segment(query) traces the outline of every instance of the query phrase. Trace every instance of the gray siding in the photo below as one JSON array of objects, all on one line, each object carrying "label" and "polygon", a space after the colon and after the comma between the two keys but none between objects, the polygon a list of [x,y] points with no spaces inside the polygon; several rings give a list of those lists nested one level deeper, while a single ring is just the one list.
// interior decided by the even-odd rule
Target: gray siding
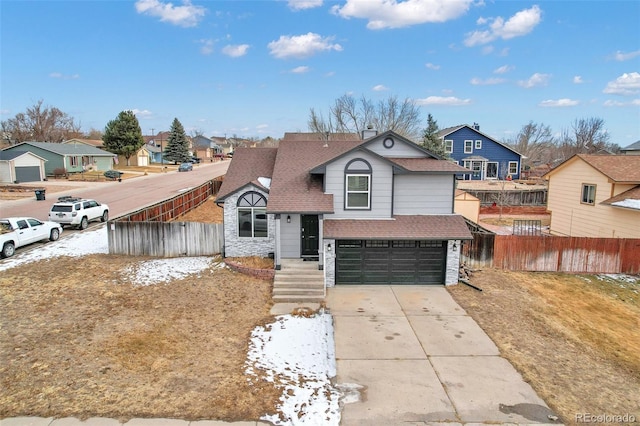
[{"label": "gray siding", "polygon": [[453,208],[454,188],[452,175],[396,175],[394,183],[394,210],[393,214],[398,215],[450,214],[453,213]]},{"label": "gray siding", "polygon": [[[325,192],[333,194],[334,200],[334,214],[325,215],[325,219],[346,218],[389,218],[391,215],[391,205],[392,183],[393,172],[390,164],[384,161],[379,158],[362,151],[355,151],[349,155],[338,159],[327,166],[326,171]],[[344,210],[345,182],[345,167],[349,161],[356,158],[360,158],[364,159],[370,163],[372,168],[371,197],[371,210]]]},{"label": "gray siding", "polygon": [[383,142],[385,138],[381,138],[367,145],[367,149],[368,149],[382,156],[387,157],[407,158],[420,157],[425,157],[425,153],[413,144],[406,143],[393,136],[394,144],[390,149],[383,146]]},{"label": "gray siding", "polygon": [[[280,227],[281,247],[281,258],[299,258],[301,253],[300,221],[300,215],[296,214],[286,215],[282,214],[281,217]],[[291,216],[291,223],[287,223],[287,216]]]},{"label": "gray siding", "polygon": [[256,238],[238,237],[237,199],[248,191],[252,190],[260,193],[268,199],[268,194],[256,187],[250,186],[244,190],[233,194],[225,199],[224,208],[224,241],[225,257],[259,256],[266,257],[271,253],[275,253],[275,220],[273,214],[267,214],[268,228],[268,237],[264,238]]}]

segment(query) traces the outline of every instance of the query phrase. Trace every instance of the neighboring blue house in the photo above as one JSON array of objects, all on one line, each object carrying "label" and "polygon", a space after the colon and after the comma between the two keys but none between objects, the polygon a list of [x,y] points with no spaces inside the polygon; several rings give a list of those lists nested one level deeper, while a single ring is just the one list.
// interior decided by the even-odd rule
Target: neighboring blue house
[{"label": "neighboring blue house", "polygon": [[467,125],[461,125],[441,130],[438,134],[443,141],[445,150],[453,161],[469,170],[469,174],[457,175],[459,179],[469,180],[502,179],[516,179],[520,178],[521,154],[481,132],[478,124],[474,122],[473,126]]}]

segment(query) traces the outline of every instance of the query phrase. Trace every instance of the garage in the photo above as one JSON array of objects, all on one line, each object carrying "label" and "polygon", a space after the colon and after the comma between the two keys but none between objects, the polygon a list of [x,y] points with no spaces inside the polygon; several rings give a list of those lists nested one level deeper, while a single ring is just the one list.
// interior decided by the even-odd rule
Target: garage
[{"label": "garage", "polygon": [[21,182],[28,182],[41,181],[41,170],[39,166],[25,166],[19,167],[15,166],[16,181]]},{"label": "garage", "polygon": [[336,284],[420,284],[443,285],[445,281],[446,257],[447,242],[442,240],[336,240]]}]

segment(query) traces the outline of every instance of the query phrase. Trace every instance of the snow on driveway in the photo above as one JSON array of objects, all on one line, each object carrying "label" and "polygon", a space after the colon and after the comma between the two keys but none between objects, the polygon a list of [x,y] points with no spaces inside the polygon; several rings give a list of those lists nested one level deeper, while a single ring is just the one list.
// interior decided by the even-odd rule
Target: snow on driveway
[{"label": "snow on driveway", "polygon": [[[276,414],[264,414],[263,419],[278,425],[340,425],[339,393],[329,380],[336,375],[332,317],[321,312],[309,318],[286,315],[276,317],[273,323],[253,329],[247,357],[247,380],[256,380],[256,369],[260,369],[269,380],[286,380],[281,399],[280,412]],[[0,261],[0,272],[20,265],[61,256],[79,257],[92,254],[108,254],[108,238],[106,225],[97,229],[75,233],[54,242],[50,242],[27,251],[20,250],[11,258]],[[224,267],[223,263],[216,263],[212,257],[183,257],[141,261],[126,270],[137,285],[156,285],[195,274],[212,267]]]}]

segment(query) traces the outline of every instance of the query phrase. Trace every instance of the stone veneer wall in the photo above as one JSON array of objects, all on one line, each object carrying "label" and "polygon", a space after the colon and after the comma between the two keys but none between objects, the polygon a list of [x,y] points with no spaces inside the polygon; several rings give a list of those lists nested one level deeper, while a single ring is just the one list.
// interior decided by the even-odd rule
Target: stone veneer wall
[{"label": "stone veneer wall", "polygon": [[[324,267],[324,277],[325,287],[335,287],[335,279],[336,247],[335,240],[328,239],[323,241]],[[328,247],[329,243],[331,245],[331,249],[329,252]]]},{"label": "stone veneer wall", "polygon": [[[457,240],[448,240],[445,281],[445,285],[453,285],[458,283],[460,263],[461,241]],[[456,251],[453,250],[454,243],[456,246]]]},{"label": "stone veneer wall", "polygon": [[267,214],[268,228],[268,237],[264,238],[250,238],[238,236],[237,213],[237,204],[238,198],[248,191],[257,191],[268,199],[268,194],[256,187],[251,186],[244,190],[233,194],[226,199],[224,205],[224,255],[227,257],[234,257],[257,256],[266,257],[271,253],[275,253],[275,218],[273,214]]}]

